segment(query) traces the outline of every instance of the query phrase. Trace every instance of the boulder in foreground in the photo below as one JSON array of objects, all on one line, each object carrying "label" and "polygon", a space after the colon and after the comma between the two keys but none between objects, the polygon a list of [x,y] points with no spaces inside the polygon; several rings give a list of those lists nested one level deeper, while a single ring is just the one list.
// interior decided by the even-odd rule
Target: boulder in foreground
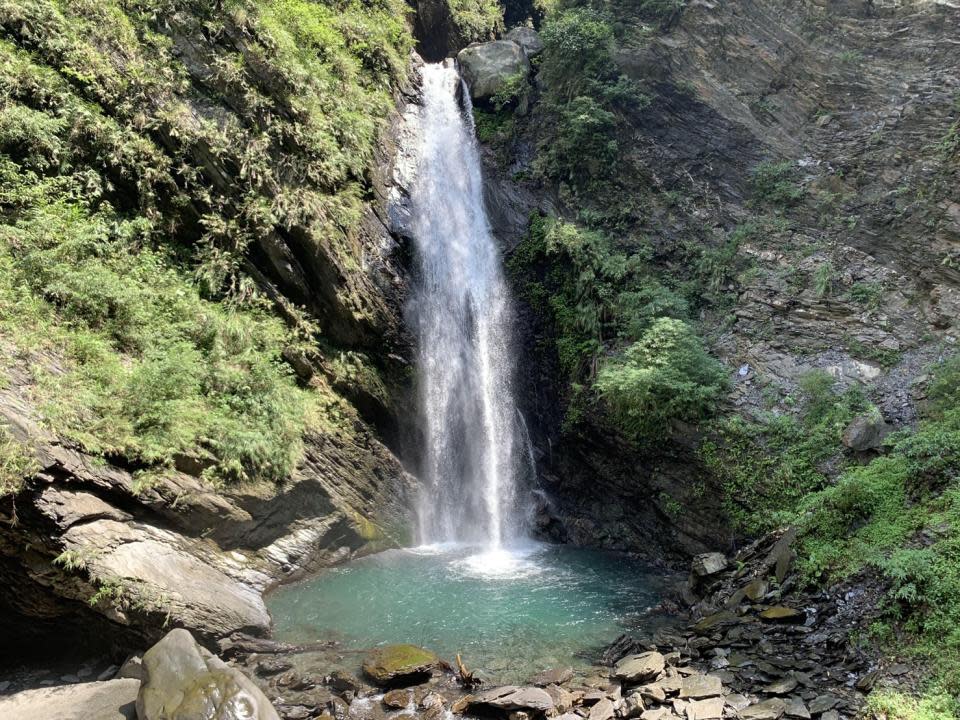
[{"label": "boulder in foreground", "polygon": [[142,682],[135,706],[140,720],[280,720],[277,712],[256,685],[246,676],[197,644],[191,634],[183,629],[174,629],[143,655],[142,666]]}]

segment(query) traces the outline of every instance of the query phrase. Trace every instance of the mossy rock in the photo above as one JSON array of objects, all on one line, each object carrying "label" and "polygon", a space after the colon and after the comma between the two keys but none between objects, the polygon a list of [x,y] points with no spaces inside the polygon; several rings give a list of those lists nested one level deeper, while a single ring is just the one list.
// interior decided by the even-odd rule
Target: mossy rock
[{"label": "mossy rock", "polygon": [[400,685],[412,681],[417,681],[423,677],[430,675],[439,662],[438,657],[432,652],[416,646],[407,644],[396,644],[375,649],[368,654],[363,663],[363,672],[380,686]]}]

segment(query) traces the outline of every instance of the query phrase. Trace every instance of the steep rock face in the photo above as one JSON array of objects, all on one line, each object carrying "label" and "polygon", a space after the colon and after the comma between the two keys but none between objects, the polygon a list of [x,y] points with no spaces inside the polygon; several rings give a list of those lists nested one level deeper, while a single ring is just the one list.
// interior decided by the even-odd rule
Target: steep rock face
[{"label": "steep rock face", "polygon": [[[712,350],[726,363],[733,383],[731,404],[748,418],[770,409],[785,413],[802,377],[812,369],[826,370],[842,388],[861,387],[888,423],[903,425],[915,421],[927,365],[950,350],[957,338],[958,252],[956,136],[960,13],[948,3],[692,2],[664,28],[654,31],[638,18],[626,17],[615,64],[649,97],[649,105],[625,112],[614,188],[626,207],[641,207],[626,227],[620,221],[614,241],[646,237],[664,274],[689,279],[688,247],[720,247],[739,228],[735,267],[720,285],[727,307],[705,303],[700,318]],[[731,537],[720,505],[721,489],[699,462],[697,433],[678,427],[673,439],[641,454],[617,440],[600,415],[585,419],[580,432],[561,433],[565,384],[555,356],[538,350],[551,342],[551,328],[529,308],[520,309],[527,352],[540,360],[521,367],[526,409],[537,437],[546,494],[541,528],[547,535],[615,547],[648,550],[651,541],[687,552],[725,545]],[[536,174],[535,155],[551,121],[535,103],[531,118],[519,118],[508,147],[487,148],[488,201],[495,229],[508,253],[525,231],[525,217],[532,209],[573,219],[583,208],[550,184],[524,179]],[[764,195],[762,172],[770,167],[783,173],[793,197]]]}]

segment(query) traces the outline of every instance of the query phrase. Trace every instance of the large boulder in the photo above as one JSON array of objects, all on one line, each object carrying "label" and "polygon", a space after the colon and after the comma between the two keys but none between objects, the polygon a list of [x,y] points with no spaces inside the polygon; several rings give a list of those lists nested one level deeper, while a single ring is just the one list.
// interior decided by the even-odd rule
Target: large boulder
[{"label": "large boulder", "polygon": [[461,73],[469,88],[472,98],[476,100],[488,99],[502,89],[507,81],[519,75],[526,78],[530,71],[530,64],[526,54],[519,44],[510,40],[499,40],[490,42],[473,44],[460,51],[457,57]]},{"label": "large boulder", "polygon": [[882,449],[883,441],[892,429],[878,413],[856,416],[844,430],[842,434],[842,443],[851,450],[858,453]]},{"label": "large boulder", "polygon": [[399,685],[417,681],[430,674],[439,662],[438,657],[432,652],[416,646],[407,644],[394,644],[375,649],[368,654],[362,665],[364,673],[376,683],[381,686]]},{"label": "large boulder", "polygon": [[139,720],[279,720],[279,715],[258,687],[246,676],[197,644],[191,634],[183,629],[174,629],[143,655],[142,666],[143,681],[136,699],[136,708]]},{"label": "large boulder", "polygon": [[544,49],[544,45],[537,32],[532,28],[524,26],[518,26],[509,31],[503,38],[512,41],[520,45],[528,57],[533,57],[540,53]]}]

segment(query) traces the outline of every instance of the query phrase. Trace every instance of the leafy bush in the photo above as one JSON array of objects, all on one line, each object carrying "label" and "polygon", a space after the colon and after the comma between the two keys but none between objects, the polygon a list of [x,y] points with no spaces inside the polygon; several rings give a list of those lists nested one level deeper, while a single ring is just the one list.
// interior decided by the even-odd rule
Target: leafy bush
[{"label": "leafy bush", "polygon": [[798,202],[804,196],[804,190],[798,181],[798,170],[796,165],[789,161],[778,162],[766,161],[759,164],[751,171],[751,187],[754,200],[778,206],[789,206]]},{"label": "leafy bush", "polygon": [[488,40],[504,30],[504,9],[497,0],[449,0],[448,4],[452,19],[463,40],[470,42]]},{"label": "leafy bush", "polygon": [[674,421],[696,422],[711,413],[727,385],[726,373],[721,364],[707,353],[700,340],[685,322],[671,318],[656,319],[639,340],[628,347],[622,357],[606,361],[597,376],[597,388],[609,406],[620,428],[633,437],[645,440],[656,440],[667,436]]},{"label": "leafy bush", "polygon": [[541,74],[552,96],[557,99],[570,100],[583,92],[591,81],[609,78],[614,69],[613,62],[614,36],[612,26],[608,15],[588,7],[577,7],[549,13],[543,24],[540,35],[544,45]]},{"label": "leafy bush", "polygon": [[602,107],[599,103],[590,97],[582,96],[573,99],[559,111],[557,132],[552,141],[546,146],[538,159],[540,170],[550,176],[563,181],[575,188],[586,188],[596,179],[609,176],[614,170],[619,151],[618,144],[614,134],[617,124],[616,116]]}]

